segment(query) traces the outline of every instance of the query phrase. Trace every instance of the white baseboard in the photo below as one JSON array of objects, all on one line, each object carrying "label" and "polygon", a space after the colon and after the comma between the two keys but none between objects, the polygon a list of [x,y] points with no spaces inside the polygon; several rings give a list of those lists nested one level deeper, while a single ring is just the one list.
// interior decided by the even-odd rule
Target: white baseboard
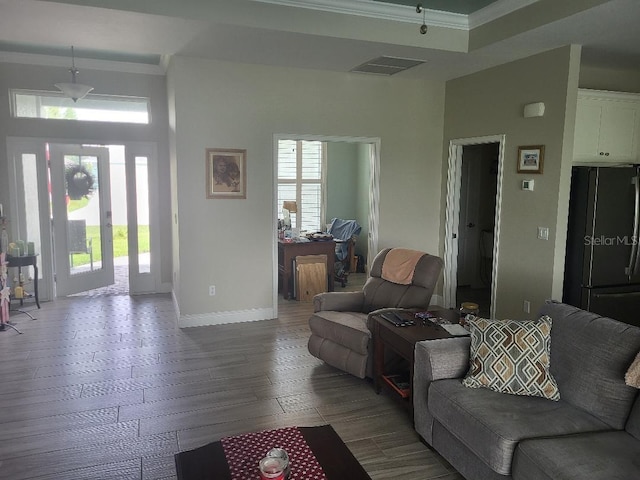
[{"label": "white baseboard", "polygon": [[216,312],[201,314],[178,316],[178,326],[181,328],[227,324],[249,322],[275,318],[274,312],[272,308],[262,308],[236,311]]}]

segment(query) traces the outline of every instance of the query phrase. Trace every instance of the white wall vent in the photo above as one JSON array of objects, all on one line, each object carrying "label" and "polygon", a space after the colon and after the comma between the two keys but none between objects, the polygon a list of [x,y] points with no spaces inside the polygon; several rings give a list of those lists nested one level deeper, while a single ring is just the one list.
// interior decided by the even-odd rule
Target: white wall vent
[{"label": "white wall vent", "polygon": [[381,56],[366,62],[352,69],[351,72],[381,75],[393,75],[426,62],[422,60],[385,56]]}]

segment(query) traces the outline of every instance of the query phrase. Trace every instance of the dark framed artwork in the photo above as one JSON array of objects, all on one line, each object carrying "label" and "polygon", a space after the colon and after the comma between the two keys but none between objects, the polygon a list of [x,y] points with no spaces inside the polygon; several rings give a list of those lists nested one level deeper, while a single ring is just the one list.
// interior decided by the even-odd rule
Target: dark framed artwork
[{"label": "dark framed artwork", "polygon": [[544,145],[536,145],[534,146],[520,146],[518,149],[518,156],[517,173],[525,173],[540,174],[543,172],[544,150]]},{"label": "dark framed artwork", "polygon": [[246,199],[246,149],[228,149],[208,148],[206,151],[206,178],[207,198],[212,199]]}]

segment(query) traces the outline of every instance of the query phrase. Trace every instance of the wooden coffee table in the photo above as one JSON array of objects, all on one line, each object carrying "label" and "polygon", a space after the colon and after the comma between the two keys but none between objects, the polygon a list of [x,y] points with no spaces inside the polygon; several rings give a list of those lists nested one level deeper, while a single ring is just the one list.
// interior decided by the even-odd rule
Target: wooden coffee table
[{"label": "wooden coffee table", "polygon": [[[328,480],[372,480],[341,439],[330,425],[324,425],[315,427],[298,427],[304,438],[323,470]],[[176,454],[175,458],[177,475],[177,480],[230,480],[231,476],[221,441],[217,441],[196,449]],[[256,479],[259,473],[256,468]]]},{"label": "wooden coffee table", "polygon": [[[407,407],[413,419],[412,391],[415,344],[420,341],[448,338],[453,337],[445,329],[429,321],[416,320],[415,326],[399,327],[378,315],[374,315],[373,345],[374,349],[374,386],[376,393],[380,393],[383,388],[387,388],[400,398],[402,398],[382,377],[387,373],[397,373],[395,372],[385,372],[385,350],[389,349],[403,359],[407,361],[409,369],[408,373],[409,387],[408,395],[404,398],[403,404]],[[458,322],[459,315],[457,311],[446,309],[433,309],[432,312],[453,323]],[[402,315],[407,318],[413,318],[413,314],[403,313]]]}]

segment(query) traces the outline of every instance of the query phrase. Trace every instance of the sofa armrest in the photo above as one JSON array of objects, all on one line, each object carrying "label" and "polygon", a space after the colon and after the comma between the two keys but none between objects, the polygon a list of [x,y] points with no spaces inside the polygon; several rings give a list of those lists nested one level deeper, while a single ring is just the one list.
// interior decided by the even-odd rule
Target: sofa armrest
[{"label": "sofa armrest", "polygon": [[414,425],[416,430],[428,444],[432,445],[432,434],[433,418],[428,409],[428,392],[430,384],[434,381],[443,379],[460,378],[464,376],[469,368],[470,337],[455,337],[450,338],[417,342],[415,346],[412,392],[414,416]]},{"label": "sofa armrest", "polygon": [[323,311],[348,311],[361,312],[364,304],[364,291],[357,291],[355,292],[326,292],[315,295],[313,299],[314,312]]}]

